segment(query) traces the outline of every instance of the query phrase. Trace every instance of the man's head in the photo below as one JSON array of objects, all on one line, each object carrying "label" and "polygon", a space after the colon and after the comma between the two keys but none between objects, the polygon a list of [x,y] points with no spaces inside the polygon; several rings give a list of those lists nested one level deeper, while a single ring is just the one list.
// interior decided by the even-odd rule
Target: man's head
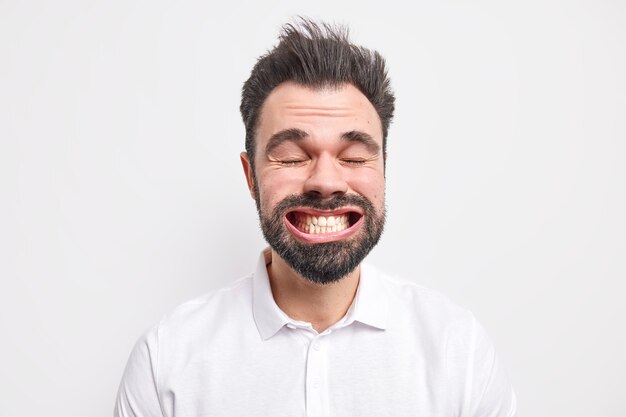
[{"label": "man's head", "polygon": [[269,94],[280,84],[289,81],[316,89],[344,84],[352,84],[368,99],[375,109],[382,123],[383,155],[386,155],[386,141],[388,129],[393,117],[395,98],[391,89],[384,59],[378,52],[354,45],[349,41],[347,28],[335,27],[325,24],[317,24],[309,20],[301,19],[298,25],[287,24],[283,26],[278,45],[259,58],[243,88],[240,108],[246,131],[245,147],[254,167],[256,153],[255,136],[262,107]]},{"label": "man's head", "polygon": [[311,281],[321,283],[334,282],[354,270],[380,238],[384,223],[384,169],[387,131],[393,114],[394,102],[382,57],[377,53],[349,43],[346,31],[303,21],[300,26],[286,25],[275,48],[260,58],[243,88],[241,110],[246,128],[246,153],[242,153],[242,160],[251,193],[256,202],[264,235],[271,247],[294,270]]}]

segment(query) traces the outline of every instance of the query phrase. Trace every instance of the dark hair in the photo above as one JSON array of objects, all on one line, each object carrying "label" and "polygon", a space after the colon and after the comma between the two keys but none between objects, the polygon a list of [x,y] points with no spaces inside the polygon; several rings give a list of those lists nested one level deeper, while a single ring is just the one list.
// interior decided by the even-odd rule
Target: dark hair
[{"label": "dark hair", "polygon": [[384,59],[379,53],[350,43],[347,28],[324,23],[318,24],[308,19],[300,18],[298,24],[285,24],[282,28],[277,46],[259,58],[242,89],[242,98],[240,108],[246,131],[245,147],[254,169],[255,143],[255,135],[261,108],[266,99],[273,89],[285,81],[292,81],[298,84],[315,88],[337,87],[345,83],[350,83],[360,90],[372,104],[380,118],[383,132],[383,153],[386,157],[386,141],[388,129],[393,116],[395,98],[391,89]]}]

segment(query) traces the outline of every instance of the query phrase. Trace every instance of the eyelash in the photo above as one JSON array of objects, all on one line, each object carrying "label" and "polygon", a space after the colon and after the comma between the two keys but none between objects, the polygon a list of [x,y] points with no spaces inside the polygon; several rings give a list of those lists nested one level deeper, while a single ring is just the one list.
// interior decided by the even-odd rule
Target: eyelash
[{"label": "eyelash", "polygon": [[280,164],[287,166],[292,166],[300,164],[304,162],[304,160],[283,160],[285,161],[280,161],[279,160]]},{"label": "eyelash", "polygon": [[366,162],[365,160],[357,159],[344,159],[341,161],[349,165],[361,165],[365,163]]},{"label": "eyelash", "polygon": [[[342,159],[341,162],[348,165],[353,165],[355,166],[362,165],[367,161],[360,159]],[[286,166],[295,166],[301,164],[305,162],[304,160],[283,160],[278,162],[281,163],[279,164]]]}]

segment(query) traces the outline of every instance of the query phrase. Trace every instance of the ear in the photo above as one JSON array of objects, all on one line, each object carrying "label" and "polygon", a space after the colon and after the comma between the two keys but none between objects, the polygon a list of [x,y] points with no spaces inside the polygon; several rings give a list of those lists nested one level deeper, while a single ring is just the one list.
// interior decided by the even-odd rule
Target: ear
[{"label": "ear", "polygon": [[250,194],[253,199],[255,199],[255,195],[256,191],[255,190],[253,176],[253,171],[249,157],[246,152],[241,152],[240,158],[246,179]]}]

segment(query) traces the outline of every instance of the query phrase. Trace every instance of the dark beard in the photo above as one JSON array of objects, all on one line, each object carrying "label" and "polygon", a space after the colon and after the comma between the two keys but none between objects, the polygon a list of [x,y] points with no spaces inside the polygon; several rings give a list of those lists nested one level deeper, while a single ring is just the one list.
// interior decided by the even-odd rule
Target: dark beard
[{"label": "dark beard", "polygon": [[[275,207],[270,217],[265,216],[260,209],[260,202],[256,201],[262,230],[266,240],[275,252],[286,261],[289,266],[300,275],[314,283],[325,284],[336,282],[350,273],[357,267],[378,242],[383,232],[385,220],[385,209],[379,215],[370,200],[358,195],[342,195],[327,199],[321,199],[308,194],[288,196]],[[306,207],[322,210],[332,210],[349,205],[356,206],[362,209],[364,213],[364,221],[359,232],[346,240],[321,243],[305,243],[298,240],[287,230],[283,222],[287,213],[299,207]]]}]

